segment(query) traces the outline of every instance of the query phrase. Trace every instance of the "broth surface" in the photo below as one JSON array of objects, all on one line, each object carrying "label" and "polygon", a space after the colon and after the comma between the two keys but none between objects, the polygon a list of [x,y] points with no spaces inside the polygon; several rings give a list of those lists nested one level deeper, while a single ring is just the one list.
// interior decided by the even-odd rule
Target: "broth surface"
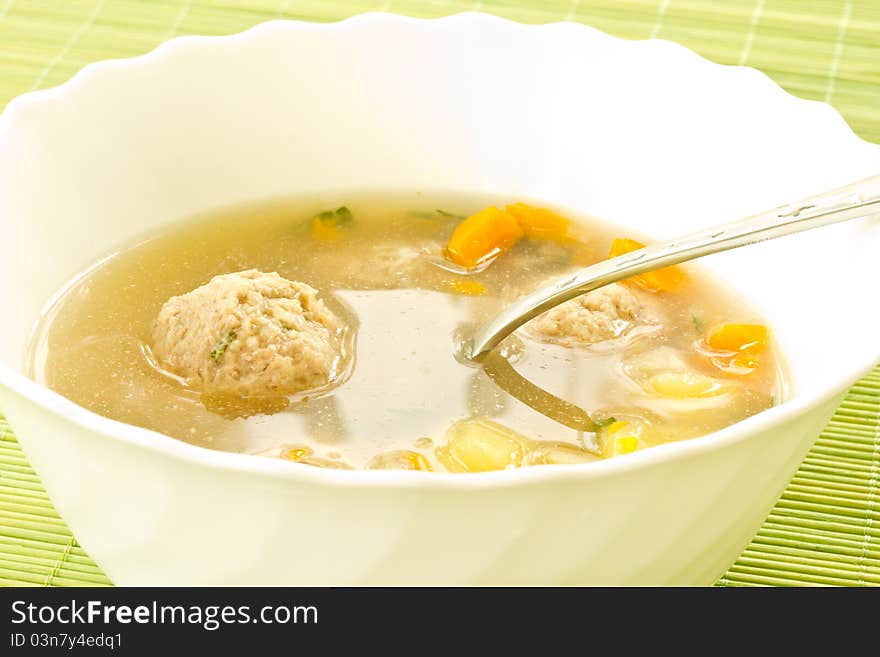
[{"label": "broth surface", "polygon": [[[33,341],[31,370],[34,378],[77,403],[104,416],[157,431],[190,443],[219,450],[317,461],[313,464],[367,467],[377,456],[402,449],[417,453],[436,471],[450,468],[443,455],[449,429],[458,422],[472,420],[512,430],[546,452],[545,440],[572,446],[575,461],[614,455],[607,432],[626,424],[640,427],[636,448],[703,435],[772,406],[780,392],[780,369],[772,345],[762,357],[761,366],[747,377],[721,372],[695,346],[707,327],[728,323],[762,323],[751,309],[697,269],[685,268],[687,279],[676,292],[653,293],[629,286],[630,291],[658,318],[658,326],[586,348],[541,342],[523,330],[506,346],[509,358],[485,369],[459,362],[454,355],[460,338],[511,301],[551,279],[607,257],[612,240],[628,232],[563,212],[578,224],[581,239],[564,244],[544,239],[523,239],[481,271],[462,273],[443,258],[443,248],[461,219],[491,205],[518,199],[394,192],[385,194],[315,195],[238,207],[181,222],[108,258],[73,282],[42,320]],[[150,327],[166,300],[201,286],[215,276],[254,268],[309,284],[349,326],[352,356],[342,377],[326,389],[283,398],[236,400],[212,399],[158,368],[150,353]],[[686,396],[656,393],[644,379],[681,364],[726,386],[724,394]],[[332,236],[314,233],[315,215],[344,204],[353,219]],[[529,463],[566,462],[559,456]]]}]

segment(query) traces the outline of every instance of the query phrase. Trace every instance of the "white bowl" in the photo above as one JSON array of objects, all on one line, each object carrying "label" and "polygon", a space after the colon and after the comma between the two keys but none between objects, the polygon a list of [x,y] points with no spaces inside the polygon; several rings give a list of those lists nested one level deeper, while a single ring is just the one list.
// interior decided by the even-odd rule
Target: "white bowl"
[{"label": "white bowl", "polygon": [[668,41],[624,41],[573,23],[526,26],[474,13],[427,21],[370,13],[335,24],[270,22],[236,36],[176,38],[145,57],[90,65],[60,88],[28,94],[13,102],[0,119],[0,213],[3,228],[0,292],[5,310],[0,327],[0,403],[53,500],[84,547],[118,584],[710,584],[749,541],[846,389],[880,358],[880,306],[866,294],[880,279],[880,227],[876,221],[853,222],[707,259],[705,264],[745,294],[771,322],[790,362],[794,393],[784,404],[704,438],[672,444],[589,466],[556,466],[471,475],[323,470],[281,461],[206,450],[90,413],[21,375],[28,333],[48,297],[76,273],[134,237],[206,209],[303,191],[342,188],[456,189],[543,198],[661,238],[728,219],[880,172],[880,148],[860,141],[831,107],[793,98],[754,69],[717,66]]}]

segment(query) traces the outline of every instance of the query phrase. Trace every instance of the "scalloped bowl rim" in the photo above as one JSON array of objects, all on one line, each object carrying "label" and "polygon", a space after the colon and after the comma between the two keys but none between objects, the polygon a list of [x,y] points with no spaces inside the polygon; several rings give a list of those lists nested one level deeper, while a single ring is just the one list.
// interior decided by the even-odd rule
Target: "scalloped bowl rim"
[{"label": "scalloped bowl rim", "polygon": [[[108,418],[88,410],[0,362],[0,383],[33,403],[90,431],[171,457],[212,469],[229,470],[333,486],[361,486],[381,488],[409,487],[433,489],[503,488],[535,484],[551,479],[567,480],[611,477],[711,451],[749,439],[756,433],[774,428],[800,415],[824,401],[844,392],[854,381],[870,372],[880,357],[879,349],[875,355],[856,371],[840,376],[822,390],[809,395],[796,395],[790,400],[714,432],[695,438],[663,444],[630,454],[583,465],[549,465],[476,473],[458,473],[323,469],[278,459],[214,450],[189,444],[158,432]],[[819,106],[835,114],[855,143],[874,146],[855,134],[837,110],[825,103],[794,97],[762,72],[750,67],[715,63],[676,42],[659,39],[632,40],[614,36],[580,23],[563,21],[541,24],[524,24],[508,19],[478,12],[463,12],[436,18],[417,18],[384,12],[366,12],[339,21],[324,23],[280,19],[263,22],[239,33],[218,36],[190,35],[172,38],[144,54],[127,58],[110,59],[88,64],[60,86],[25,93],[10,101],[0,117],[0,133],[13,128],[17,116],[27,111],[29,106],[50,100],[59,101],[107,70],[123,67],[148,66],[184,48],[233,44],[257,39],[266,31],[285,29],[335,30],[391,21],[415,23],[449,23],[478,20],[505,24],[510,29],[533,30],[576,30],[608,39],[686,53],[691,63],[714,66],[723,75],[749,75],[788,100],[792,106]]]}]

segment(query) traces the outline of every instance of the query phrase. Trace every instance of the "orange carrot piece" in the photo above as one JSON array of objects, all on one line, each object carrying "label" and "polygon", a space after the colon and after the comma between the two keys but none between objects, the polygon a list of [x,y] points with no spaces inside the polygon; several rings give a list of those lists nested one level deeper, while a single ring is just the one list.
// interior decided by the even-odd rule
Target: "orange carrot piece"
[{"label": "orange carrot piece", "polygon": [[[674,290],[685,280],[685,274],[679,267],[671,266],[628,278],[623,282],[634,284],[643,289],[652,292],[666,292]],[[627,238],[618,238],[613,241],[609,254],[609,259],[646,247],[641,242]]]},{"label": "orange carrot piece", "polygon": [[456,228],[447,246],[447,256],[455,263],[464,267],[473,267],[491,258],[512,247],[524,234],[517,220],[511,215],[494,206],[490,206],[462,221]]},{"label": "orange carrot piece", "polygon": [[521,202],[508,205],[503,209],[516,219],[527,237],[535,239],[544,239],[562,242],[572,239],[571,230],[572,224],[568,219],[548,209],[537,208]]},{"label": "orange carrot piece", "polygon": [[702,341],[704,346],[701,350],[715,367],[729,374],[744,376],[753,373],[761,364],[761,354],[769,345],[769,331],[766,326],[753,324],[724,324],[708,329]]},{"label": "orange carrot piece", "polygon": [[712,350],[726,352],[736,352],[748,349],[764,349],[768,344],[769,331],[766,326],[754,324],[724,324],[711,328],[706,334],[705,342]]}]

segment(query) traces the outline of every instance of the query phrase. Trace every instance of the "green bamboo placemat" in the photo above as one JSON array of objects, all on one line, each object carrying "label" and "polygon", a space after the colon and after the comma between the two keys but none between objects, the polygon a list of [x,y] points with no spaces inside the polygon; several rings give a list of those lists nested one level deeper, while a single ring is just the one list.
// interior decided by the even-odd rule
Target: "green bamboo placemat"
[{"label": "green bamboo placemat", "polygon": [[[20,93],[59,84],[91,61],[141,54],[177,34],[224,34],[240,31],[263,20],[283,17],[319,21],[336,20],[369,10],[385,10],[418,17],[435,17],[468,10],[480,10],[523,22],[580,21],[621,37],[639,39],[654,37],[675,40],[720,63],[750,65],[761,69],[794,95],[833,103],[861,137],[880,143],[880,0],[515,0],[453,1],[405,0],[0,0],[0,107]],[[880,368],[853,387],[751,544],[719,582],[723,585],[880,585]],[[0,585],[70,586],[111,583],[77,543],[54,508],[5,421],[0,416]]]}]

